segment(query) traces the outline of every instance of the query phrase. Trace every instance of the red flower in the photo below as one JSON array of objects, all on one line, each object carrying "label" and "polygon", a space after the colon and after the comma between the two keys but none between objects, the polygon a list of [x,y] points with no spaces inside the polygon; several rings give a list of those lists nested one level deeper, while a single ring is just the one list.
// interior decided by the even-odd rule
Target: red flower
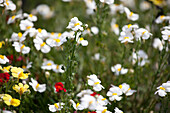
[{"label": "red flower", "polygon": [[14,59],[14,56],[12,55],[6,57],[9,59],[9,64],[11,64]]},{"label": "red flower", "polygon": [[6,81],[7,83],[10,78],[10,75],[7,73],[0,73],[0,85],[3,85]]},{"label": "red flower", "polygon": [[94,111],[90,112],[87,113],[98,113]]},{"label": "red flower", "polygon": [[94,93],[90,94],[92,96],[99,95],[97,96],[101,95],[96,93],[96,92],[92,92]]},{"label": "red flower", "polygon": [[63,83],[59,82],[55,84],[56,92],[59,92],[63,90],[65,93],[66,91],[66,89],[62,87],[64,87]]}]

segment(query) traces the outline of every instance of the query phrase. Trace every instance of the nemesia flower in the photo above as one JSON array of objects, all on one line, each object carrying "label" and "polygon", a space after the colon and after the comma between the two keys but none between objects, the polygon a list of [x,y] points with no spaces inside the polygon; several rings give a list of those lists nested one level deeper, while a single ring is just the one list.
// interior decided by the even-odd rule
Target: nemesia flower
[{"label": "nemesia flower", "polygon": [[101,95],[99,95],[99,94],[95,96],[99,105],[100,106],[104,106],[108,104],[110,104],[110,102],[105,98]]},{"label": "nemesia flower", "polygon": [[121,4],[113,4],[109,5],[110,7],[110,13],[114,15],[115,14],[118,12],[123,13],[124,11],[124,6]]},{"label": "nemesia flower", "polygon": [[60,111],[63,107],[64,104],[65,106],[65,104],[61,102],[62,103],[56,103],[53,105],[48,104],[49,106],[49,110],[52,112]]},{"label": "nemesia flower", "polygon": [[135,31],[138,27],[139,29],[139,26],[134,24],[135,25],[129,24],[128,25],[124,25],[122,29],[123,32],[128,33],[132,32],[134,30]]},{"label": "nemesia flower", "polygon": [[120,85],[119,86],[119,87],[123,93],[127,96],[129,96],[133,94],[133,93],[137,91],[135,90],[131,90],[130,86],[128,84],[124,83]]},{"label": "nemesia flower", "polygon": [[41,93],[45,91],[46,89],[46,84],[40,84],[35,80],[32,78],[31,77],[31,82],[29,82],[29,85],[31,85],[33,89],[33,90],[37,92],[37,91]]},{"label": "nemesia flower", "polygon": [[84,108],[85,109],[89,108],[87,109],[91,110],[95,110],[95,109],[97,106],[97,102],[95,98],[95,97],[89,95],[85,95],[80,99],[81,101],[80,105],[81,104]]},{"label": "nemesia flower", "polygon": [[158,24],[165,22],[163,21],[170,20],[170,16],[161,15],[158,17],[156,17],[158,18],[154,21]]},{"label": "nemesia flower", "polygon": [[10,0],[4,0],[4,5],[6,10],[9,10],[14,11],[16,9],[16,5]]},{"label": "nemesia flower", "polygon": [[19,25],[21,30],[24,31],[28,30],[34,26],[34,25],[31,21],[27,20],[21,20]]},{"label": "nemesia flower", "polygon": [[16,51],[19,52],[23,53],[24,54],[28,54],[30,51],[30,47],[26,47],[24,44],[17,42],[15,42],[11,45],[14,46]]},{"label": "nemesia flower", "polygon": [[77,97],[83,97],[85,95],[89,95],[93,93],[93,91],[89,89],[85,90],[82,90],[79,94],[78,92]]},{"label": "nemesia flower", "polygon": [[111,71],[116,73],[115,74],[115,75],[126,74],[128,71],[129,70],[124,68],[120,65],[122,64],[116,64],[116,65],[111,67]]},{"label": "nemesia flower", "polygon": [[22,83],[17,84],[19,85],[15,85],[14,84],[13,89],[21,95],[25,92],[29,91],[28,87],[29,88],[30,87],[26,84],[23,85]]},{"label": "nemesia flower", "polygon": [[64,73],[65,71],[65,66],[61,64],[62,65],[55,64],[53,65],[52,66],[52,70],[57,73]]},{"label": "nemesia flower", "polygon": [[94,27],[91,27],[91,32],[96,35],[98,34],[99,30],[96,26],[92,26]]},{"label": "nemesia flower", "polygon": [[47,39],[46,42],[46,43],[52,47],[58,46],[57,47],[62,45],[63,43],[67,41],[65,36],[64,38],[61,33],[60,35],[59,33],[58,37],[52,38]]},{"label": "nemesia flower", "polygon": [[4,94],[4,96],[2,98],[5,104],[9,106],[11,105],[15,107],[19,106],[20,104],[20,100],[13,98],[8,94]]},{"label": "nemesia flower", "polygon": [[86,11],[87,14],[91,15],[95,13],[94,10],[96,10],[97,7],[96,4],[95,0],[84,0],[85,3],[87,8]]},{"label": "nemesia flower", "polygon": [[0,73],[0,86],[9,81],[10,77],[11,76],[7,73]]},{"label": "nemesia flower", "polygon": [[72,29],[74,31],[78,31],[79,30],[83,31],[83,27],[81,26],[82,24],[82,22],[77,19],[79,18],[75,17],[71,19],[71,22],[70,20],[68,27],[67,25],[67,29]]},{"label": "nemesia flower", "polygon": [[106,95],[108,96],[110,101],[116,101],[114,100],[119,101],[122,99],[121,94],[122,96],[122,92],[120,88],[116,86],[112,86],[109,90]]},{"label": "nemesia flower", "polygon": [[111,30],[117,35],[119,35],[119,26],[120,25],[116,24],[116,19],[113,18],[111,24]]},{"label": "nemesia flower", "polygon": [[41,38],[37,37],[33,40],[35,48],[39,51],[40,50],[42,51],[40,52],[46,53],[50,52],[51,48],[44,42],[43,41]]},{"label": "nemesia flower", "polygon": [[99,106],[98,106],[97,105],[96,112],[97,113],[113,113],[109,111],[108,112],[107,107]]},{"label": "nemesia flower", "polygon": [[55,92],[59,92],[63,90],[65,92],[66,92],[66,88],[65,90],[64,86],[62,82],[57,82],[55,85]]},{"label": "nemesia flower", "polygon": [[153,47],[160,50],[161,52],[163,49],[163,43],[159,38],[155,38],[153,43]]},{"label": "nemesia flower", "polygon": [[126,14],[128,19],[134,21],[138,20],[139,19],[139,15],[132,12],[126,7],[124,7],[124,10]]},{"label": "nemesia flower", "polygon": [[[136,64],[134,63],[138,62],[139,67],[140,66],[143,66],[150,61],[148,61],[148,55],[142,50],[138,50],[140,51],[135,52],[137,53],[133,52],[132,55],[132,64]],[[137,61],[137,60],[138,60],[139,61]]]},{"label": "nemesia flower", "polygon": [[69,101],[72,103],[74,109],[77,110],[83,110],[85,108],[81,105],[79,104],[81,103],[77,103],[77,104],[72,100]]},{"label": "nemesia flower", "polygon": [[135,34],[136,40],[141,40],[141,38],[146,40],[147,39],[151,36],[153,35],[147,31],[147,30],[143,28],[138,28],[140,29],[135,30]]},{"label": "nemesia flower", "polygon": [[33,21],[33,22],[37,21],[37,17],[35,15],[31,14],[24,13],[23,15],[25,18],[26,16],[29,21]]},{"label": "nemesia flower", "polygon": [[12,76],[19,79],[27,79],[29,74],[30,73],[22,73],[25,71],[23,69],[19,67],[20,68],[14,67],[12,67],[11,72],[12,72]]},{"label": "nemesia flower", "polygon": [[0,55],[0,64],[5,64],[10,61],[9,60],[9,59],[4,55]]},{"label": "nemesia flower", "polygon": [[3,69],[0,65],[0,71],[1,69],[4,73],[5,72],[9,73],[11,71],[9,71],[11,67],[12,66],[3,67]]},{"label": "nemesia flower", "polygon": [[123,111],[119,109],[118,109],[116,106],[114,110],[115,112],[113,113],[123,113]]},{"label": "nemesia flower", "polygon": [[46,60],[48,61],[44,61],[41,67],[41,69],[46,70],[51,70],[53,65],[54,65],[54,62],[51,60]]},{"label": "nemesia flower", "polygon": [[156,88],[159,89],[154,93],[157,94],[162,97],[165,97],[167,94],[167,92],[170,92],[170,81],[166,81],[168,82],[162,84],[162,85]]},{"label": "nemesia flower", "polygon": [[1,110],[0,108],[0,112],[5,113],[13,113],[13,112],[6,110]]},{"label": "nemesia flower", "polygon": [[121,32],[120,35],[121,36],[117,39],[122,42],[120,43],[125,43],[125,44],[129,43],[133,43],[133,41],[134,37],[133,37],[132,33],[128,32],[127,33],[125,32]]},{"label": "nemesia flower", "polygon": [[100,0],[100,2],[105,3],[109,5],[114,3],[114,0]]},{"label": "nemesia flower", "polygon": [[81,38],[77,38],[77,43],[82,45],[83,46],[87,46],[88,45],[88,41],[86,39],[85,41],[83,37],[79,37]]},{"label": "nemesia flower", "polygon": [[17,33],[14,32],[11,37],[11,41],[17,41],[21,42],[25,40],[26,38],[21,32]]},{"label": "nemesia flower", "polygon": [[88,85],[93,86],[93,89],[96,91],[100,91],[105,88],[100,84],[101,82],[97,77],[95,74],[91,74],[93,75],[87,76],[88,80]]},{"label": "nemesia flower", "polygon": [[16,14],[18,15],[14,15],[8,19],[7,24],[9,24],[14,23],[16,19],[22,19],[22,14]]},{"label": "nemesia flower", "polygon": [[162,33],[162,36],[163,40],[166,40],[170,42],[170,30],[166,29],[160,33]]},{"label": "nemesia flower", "polygon": [[36,31],[37,35],[36,33],[36,37],[38,37],[42,39],[43,41],[46,37],[47,39],[48,34],[46,30],[44,29],[38,28]]}]

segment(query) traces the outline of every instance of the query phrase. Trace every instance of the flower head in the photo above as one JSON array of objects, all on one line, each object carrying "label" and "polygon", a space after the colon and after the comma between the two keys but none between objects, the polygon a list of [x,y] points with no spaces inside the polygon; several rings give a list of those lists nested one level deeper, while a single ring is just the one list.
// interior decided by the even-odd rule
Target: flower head
[{"label": "flower head", "polygon": [[19,79],[27,79],[29,74],[30,73],[24,73],[24,70],[22,68],[12,67],[11,72],[12,72],[12,76]]},{"label": "flower head", "polygon": [[55,85],[55,91],[58,92],[62,91],[62,89],[65,93],[66,92],[66,88],[65,90],[64,86],[62,82],[57,82]]},{"label": "flower head", "polygon": [[15,107],[19,106],[20,104],[20,100],[12,98],[9,94],[4,94],[4,96],[2,98],[5,104],[9,106],[11,105]]},{"label": "flower head", "polygon": [[24,84],[20,83],[17,85],[13,86],[13,89],[21,95],[25,92],[29,91],[28,87],[29,89],[29,86],[27,84],[23,85]]},{"label": "flower head", "polygon": [[31,77],[31,82],[29,82],[29,85],[31,85],[34,91],[37,91],[41,93],[45,91],[46,89],[46,84],[40,84],[35,80],[32,78]]}]

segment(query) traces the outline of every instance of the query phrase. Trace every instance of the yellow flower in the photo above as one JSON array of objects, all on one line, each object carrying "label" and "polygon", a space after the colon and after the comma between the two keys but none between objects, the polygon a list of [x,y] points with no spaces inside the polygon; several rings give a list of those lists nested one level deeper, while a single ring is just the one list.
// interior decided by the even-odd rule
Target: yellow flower
[{"label": "yellow flower", "polygon": [[3,41],[1,41],[0,44],[0,48],[2,48],[3,43],[5,46],[5,42]]},{"label": "yellow flower", "polygon": [[162,6],[166,4],[166,1],[164,0],[149,0],[153,2],[153,4],[157,5],[158,6]]},{"label": "yellow flower", "polygon": [[12,66],[3,67],[3,69],[0,65],[0,70],[2,70],[4,72],[9,72],[9,71],[11,67]]},{"label": "yellow flower", "polygon": [[13,67],[11,70],[13,78],[14,77],[20,79],[27,79],[29,74],[30,73],[22,73],[25,71],[21,68]]},{"label": "yellow flower", "polygon": [[30,90],[28,89],[29,87],[27,84],[23,85],[24,84],[20,83],[17,85],[13,86],[13,89],[21,95],[25,92]]},{"label": "yellow flower", "polygon": [[16,107],[20,105],[20,100],[12,98],[9,94],[5,94],[3,97],[4,103],[9,106],[11,105]]}]

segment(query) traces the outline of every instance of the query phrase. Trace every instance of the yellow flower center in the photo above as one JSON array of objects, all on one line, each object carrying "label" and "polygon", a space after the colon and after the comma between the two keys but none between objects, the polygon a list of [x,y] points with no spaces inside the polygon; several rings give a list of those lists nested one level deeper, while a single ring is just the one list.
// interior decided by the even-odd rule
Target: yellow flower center
[{"label": "yellow flower center", "polygon": [[11,19],[15,19],[15,15],[11,17],[13,18]]},{"label": "yellow flower center", "polygon": [[22,88],[21,86],[19,93],[21,96],[23,94],[24,90],[23,86]]},{"label": "yellow flower center", "polygon": [[160,87],[160,89],[165,90],[165,88],[164,87]]},{"label": "yellow flower center", "polygon": [[128,27],[129,28],[133,25],[129,24]]},{"label": "yellow flower center", "polygon": [[106,98],[103,98],[102,101],[106,100]]},{"label": "yellow flower center", "polygon": [[[121,70],[121,68],[116,69],[120,72]],[[129,40],[129,37],[128,38]],[[125,37],[125,39],[126,39],[126,38]]]},{"label": "yellow flower center", "polygon": [[51,31],[51,35],[54,35],[56,33],[52,32]]},{"label": "yellow flower center", "polygon": [[170,35],[168,36],[169,38],[170,36]]},{"label": "yellow flower center", "polygon": [[59,69],[59,65],[57,65],[56,67],[57,71]]},{"label": "yellow flower center", "polygon": [[39,86],[39,82],[36,86],[36,90]]},{"label": "yellow flower center", "polygon": [[23,72],[20,72],[19,76],[18,74],[18,79],[24,75]]},{"label": "yellow flower center", "polygon": [[78,102],[76,105],[76,109],[79,105],[79,104]]},{"label": "yellow flower center", "polygon": [[118,28],[120,26],[118,24],[114,24],[114,28]]},{"label": "yellow flower center", "polygon": [[59,107],[56,102],[54,105],[58,110]]},{"label": "yellow flower center", "polygon": [[31,28],[31,26],[27,26],[26,28],[27,30]]},{"label": "yellow flower center", "polygon": [[31,15],[30,13],[29,17],[33,17],[32,13]]},{"label": "yellow flower center", "polygon": [[85,39],[82,37],[78,40],[81,41]]},{"label": "yellow flower center", "polygon": [[38,28],[38,32],[41,33],[42,31],[42,29],[40,28]]},{"label": "yellow flower center", "polygon": [[51,66],[53,64],[51,63],[47,63],[47,66]]},{"label": "yellow flower center", "polygon": [[24,69],[27,67],[24,65],[21,67]]},{"label": "yellow flower center", "polygon": [[135,13],[132,12],[131,11],[129,15],[130,17]]},{"label": "yellow flower center", "polygon": [[103,113],[106,113],[107,109],[105,109],[101,112]]},{"label": "yellow flower center", "polygon": [[132,89],[130,88],[129,88],[128,91]]},{"label": "yellow flower center", "polygon": [[143,35],[147,32],[145,31],[141,33],[143,34],[141,35]]},{"label": "yellow flower center", "polygon": [[58,44],[60,41],[60,39],[54,39]]},{"label": "yellow flower center", "polygon": [[39,46],[43,47],[46,43],[44,42]]},{"label": "yellow flower center", "polygon": [[122,87],[122,85],[119,85],[120,90]]},{"label": "yellow flower center", "polygon": [[80,23],[75,23],[74,26],[80,25]]},{"label": "yellow flower center", "polygon": [[100,83],[98,82],[93,83],[96,85]]},{"label": "yellow flower center", "polygon": [[113,93],[112,95],[117,95],[117,93]]},{"label": "yellow flower center", "polygon": [[161,14],[160,19],[162,19],[166,16],[162,15]]},{"label": "yellow flower center", "polygon": [[21,48],[21,50],[26,46],[24,45],[22,45]]},{"label": "yellow flower center", "polygon": [[4,56],[2,55],[0,55],[0,58],[3,59],[4,59]]},{"label": "yellow flower center", "polygon": [[20,38],[22,37],[22,33],[20,31],[18,34],[19,39]]},{"label": "yellow flower center", "polygon": [[7,7],[9,5],[8,1],[7,3],[6,1]]},{"label": "yellow flower center", "polygon": [[58,37],[60,37],[62,34],[63,33],[58,33]]},{"label": "yellow flower center", "polygon": [[93,102],[94,101],[90,101],[89,104],[92,104]]},{"label": "yellow flower center", "polygon": [[[129,37],[124,37],[124,39],[129,39]],[[120,67],[120,69],[121,69],[121,68]]]}]

